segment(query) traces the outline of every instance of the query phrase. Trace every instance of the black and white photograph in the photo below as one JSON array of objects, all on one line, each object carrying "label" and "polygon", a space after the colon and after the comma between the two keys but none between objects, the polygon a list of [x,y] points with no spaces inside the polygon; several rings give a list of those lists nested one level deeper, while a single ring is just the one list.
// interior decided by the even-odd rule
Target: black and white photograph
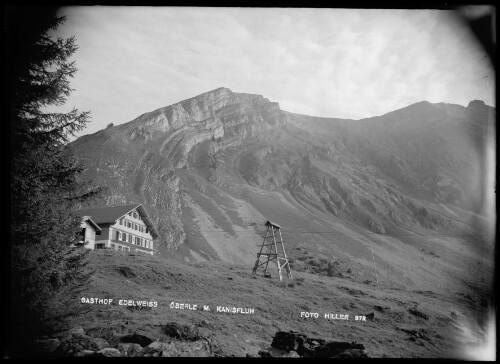
[{"label": "black and white photograph", "polygon": [[4,313],[4,358],[137,357],[413,359],[496,360],[496,6],[466,5],[411,8],[208,7],[202,6],[24,6],[4,5],[5,111],[9,126],[10,233],[4,272],[8,305]]}]

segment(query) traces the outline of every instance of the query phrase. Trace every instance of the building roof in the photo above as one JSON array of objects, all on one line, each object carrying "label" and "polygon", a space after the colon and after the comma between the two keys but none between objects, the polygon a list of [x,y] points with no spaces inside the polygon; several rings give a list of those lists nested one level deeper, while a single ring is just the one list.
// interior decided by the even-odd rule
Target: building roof
[{"label": "building roof", "polygon": [[89,216],[98,224],[113,224],[119,219],[135,209],[139,211],[151,234],[154,238],[158,238],[159,236],[158,232],[147,214],[147,213],[142,204],[129,204],[131,205],[113,206],[103,207],[87,209],[82,209],[75,212],[80,216]]},{"label": "building roof", "polygon": [[98,224],[109,223],[113,223],[120,218],[140,205],[134,203],[133,205],[113,206],[95,208],[78,210],[76,213],[81,216],[90,216]]},{"label": "building roof", "polygon": [[272,222],[268,220],[265,225],[266,226],[270,226],[276,229],[281,229],[281,225],[280,227],[279,225]]},{"label": "building roof", "polygon": [[93,227],[95,231],[101,231],[101,229],[95,221],[89,216],[82,216],[83,220]]}]

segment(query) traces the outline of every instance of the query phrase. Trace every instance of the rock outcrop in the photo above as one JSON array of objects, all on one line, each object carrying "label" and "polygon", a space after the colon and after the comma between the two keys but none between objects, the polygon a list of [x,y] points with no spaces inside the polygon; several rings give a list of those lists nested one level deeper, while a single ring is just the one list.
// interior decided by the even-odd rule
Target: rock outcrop
[{"label": "rock outcrop", "polygon": [[[73,329],[67,332],[56,334],[51,338],[35,340],[33,344],[34,350],[29,354],[38,357],[212,357],[216,354],[212,347],[212,341],[199,335],[195,329],[188,326],[175,323],[169,323],[160,330],[170,337],[162,336],[162,340],[157,339],[153,341],[151,335],[143,330],[137,330],[132,333],[121,334],[111,327],[90,329],[86,331],[81,327]],[[160,337],[162,332],[157,332]]]},{"label": "rock outcrop", "polygon": [[131,122],[117,128],[117,133],[132,142],[154,146],[152,149],[168,160],[174,168],[183,168],[186,164],[188,155],[194,146],[204,141],[221,138],[230,139],[232,144],[240,143],[245,139],[255,136],[262,132],[286,124],[286,115],[281,111],[278,103],[272,102],[259,95],[234,93],[226,88],[220,88],[189,99],[142,115]]},{"label": "rock outcrop", "polygon": [[290,357],[290,352],[294,352],[298,357],[347,358],[368,358],[363,344],[335,341],[328,341],[324,339],[310,338],[303,334],[293,331],[286,332],[280,331],[275,334],[270,347],[279,350],[264,350],[258,353],[262,357]]}]

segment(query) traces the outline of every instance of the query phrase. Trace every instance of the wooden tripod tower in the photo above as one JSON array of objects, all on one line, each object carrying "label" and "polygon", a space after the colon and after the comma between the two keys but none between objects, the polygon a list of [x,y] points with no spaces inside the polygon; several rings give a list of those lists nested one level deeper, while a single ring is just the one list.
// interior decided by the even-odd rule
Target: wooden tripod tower
[{"label": "wooden tripod tower", "polygon": [[[284,246],[284,242],[281,233],[281,228],[280,226],[269,221],[266,222],[267,229],[265,237],[259,251],[255,265],[253,269],[253,274],[256,274],[259,267],[264,266],[264,276],[267,276],[268,263],[274,260],[277,265],[280,281],[282,281],[282,269],[286,270],[288,278],[292,280],[292,276],[288,258],[287,258]],[[281,254],[278,250],[278,246],[281,246]],[[262,256],[262,262],[260,261]]]}]

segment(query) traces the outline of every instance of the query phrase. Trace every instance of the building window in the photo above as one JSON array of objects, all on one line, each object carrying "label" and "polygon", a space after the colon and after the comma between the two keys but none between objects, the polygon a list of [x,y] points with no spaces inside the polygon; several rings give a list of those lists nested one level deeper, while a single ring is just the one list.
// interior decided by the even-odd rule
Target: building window
[{"label": "building window", "polygon": [[104,249],[105,247],[106,246],[102,243],[98,243],[100,244],[95,244],[95,249]]},{"label": "building window", "polygon": [[119,220],[119,224],[122,225],[123,225],[123,220],[124,222],[123,218]]},{"label": "building window", "polygon": [[122,246],[118,246],[118,251],[122,251]]},{"label": "building window", "polygon": [[127,233],[122,233],[122,241],[126,242],[127,240]]},{"label": "building window", "polygon": [[132,241],[132,236],[130,233],[128,237],[128,242],[131,243]]},{"label": "building window", "polygon": [[115,248],[115,244],[111,244],[111,248],[115,250],[117,250]]},{"label": "building window", "polygon": [[121,240],[121,232],[117,231],[116,234],[116,240]]}]

